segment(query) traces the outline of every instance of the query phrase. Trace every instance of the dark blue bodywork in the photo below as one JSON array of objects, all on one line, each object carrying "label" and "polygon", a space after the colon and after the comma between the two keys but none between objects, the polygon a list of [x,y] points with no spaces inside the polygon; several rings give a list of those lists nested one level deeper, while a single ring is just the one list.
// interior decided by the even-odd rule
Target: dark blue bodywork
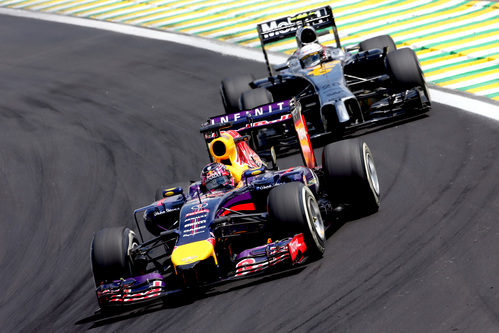
[{"label": "dark blue bodywork", "polygon": [[[267,204],[266,200],[268,192],[273,188],[282,184],[292,182],[301,182],[312,190],[315,195],[319,192],[319,180],[314,171],[305,167],[295,167],[285,170],[267,170],[260,174],[242,179],[240,186],[206,194],[201,192],[199,181],[191,184],[187,192],[168,197],[136,210],[135,214],[142,212],[146,226],[153,234],[157,235],[162,231],[169,230],[174,227],[178,228],[179,239],[176,245],[208,238],[212,224],[217,218],[230,214],[233,207],[246,207],[241,205],[252,204],[251,209],[240,209],[239,212],[265,213],[267,209]],[[192,212],[203,210],[202,217],[197,225],[192,224]],[[178,225],[173,226],[170,224],[172,220],[178,221]],[[137,219],[137,226],[140,226]]]}]

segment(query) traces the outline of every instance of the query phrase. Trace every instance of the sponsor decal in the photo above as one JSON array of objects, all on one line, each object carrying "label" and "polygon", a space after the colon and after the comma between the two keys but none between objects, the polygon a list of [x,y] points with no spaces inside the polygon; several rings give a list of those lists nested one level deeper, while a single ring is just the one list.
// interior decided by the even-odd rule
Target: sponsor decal
[{"label": "sponsor decal", "polygon": [[287,115],[283,115],[278,119],[270,121],[266,121],[266,120],[257,122],[250,124],[248,124],[244,127],[247,128],[257,127],[261,126],[268,125],[284,121],[292,118],[292,115],[290,114],[285,114]]},{"label": "sponsor decal", "polygon": [[215,117],[210,120],[211,124],[235,122],[244,118],[252,117],[256,117],[270,114],[278,112],[285,111],[289,108],[289,101],[284,101],[280,102],[274,103],[262,106],[251,110],[243,111],[236,113],[223,116]]},{"label": "sponsor decal", "polygon": [[206,227],[207,217],[210,210],[205,208],[209,205],[207,202],[202,202],[204,203],[197,204],[190,207],[193,212],[188,212],[190,213],[185,214],[185,218],[183,222],[183,227],[184,229],[182,235],[183,237],[187,237],[194,236],[205,231]]},{"label": "sponsor decal", "polygon": [[254,258],[247,258],[240,261],[236,264],[236,272],[235,276],[241,276],[245,275],[249,273],[254,273],[260,271],[267,265],[267,261],[262,262],[258,264]]},{"label": "sponsor decal", "polygon": [[200,204],[191,206],[191,210],[193,210],[193,212],[188,213],[184,216],[188,217],[205,213],[208,213],[209,211],[209,210],[204,208],[208,206],[208,203],[205,202]]},{"label": "sponsor decal", "polygon": [[161,209],[161,206],[159,206],[159,209],[161,210],[155,210],[153,214],[154,217],[161,215],[174,212],[178,212],[180,209],[179,207],[173,208],[169,208]]},{"label": "sponsor decal", "polygon": [[313,12],[309,12],[301,13],[293,17],[285,17],[259,24],[259,28],[261,33],[261,36],[264,41],[269,40],[275,40],[282,36],[283,37],[293,34],[297,29],[303,25],[311,25],[315,26],[329,21],[329,15],[325,6]]},{"label": "sponsor decal", "polygon": [[303,255],[306,252],[307,248],[303,238],[303,234],[298,234],[289,242],[288,247],[292,262],[295,262],[296,259],[299,254]]},{"label": "sponsor decal", "polygon": [[211,170],[207,172],[206,177],[206,181],[207,181],[220,177],[224,175],[224,173],[219,170]]},{"label": "sponsor decal", "polygon": [[189,219],[189,221],[193,221],[195,222],[187,223],[184,225],[186,228],[198,225],[198,224],[206,222],[206,219],[202,220],[201,220],[198,218],[191,218],[193,219]]},{"label": "sponsor decal", "polygon": [[320,76],[329,73],[336,65],[340,63],[340,61],[336,60],[323,64],[319,65],[315,67],[310,71],[309,70],[308,75],[313,76]]},{"label": "sponsor decal", "polygon": [[203,213],[207,213],[210,211],[207,209],[203,209],[203,210],[192,212],[186,214],[186,217],[189,217]]},{"label": "sponsor decal", "polygon": [[284,35],[288,34],[289,32],[293,32],[298,29],[298,25],[294,25],[289,17],[279,20],[271,21],[264,23],[260,25],[264,40],[275,36]]},{"label": "sponsor decal", "polygon": [[[248,257],[241,260],[236,264],[236,272],[235,276],[241,276],[258,272],[286,261],[289,262],[290,256],[290,249],[288,244],[288,240],[269,243],[265,246],[260,247],[244,251],[245,255],[251,254],[257,257]],[[301,234],[292,239],[295,241],[293,249],[297,255],[300,251],[304,252],[306,248],[302,238]]]},{"label": "sponsor decal", "polygon": [[286,260],[289,257],[286,254],[282,254],[271,258],[269,261],[269,266],[273,266],[278,264]]},{"label": "sponsor decal", "polygon": [[206,221],[200,221],[196,223],[191,224],[192,228],[188,229],[190,230],[185,230],[183,234],[183,237],[191,237],[196,235],[205,231],[206,227],[205,225],[198,225],[201,223],[206,223]]},{"label": "sponsor decal", "polygon": [[201,210],[209,205],[208,204],[207,202],[206,202],[202,202],[204,203],[201,203],[197,205],[193,205],[192,204],[191,209],[196,210]]},{"label": "sponsor decal", "polygon": [[[97,298],[104,297],[110,297],[105,301],[112,302],[133,302],[152,298],[157,297],[161,295],[162,288],[164,287],[164,282],[159,280],[155,280],[146,288],[150,289],[143,292],[136,292],[137,289],[126,288],[122,290],[123,292],[121,294],[121,290],[117,295],[115,290],[111,290],[107,289],[102,291],[102,293],[97,293]],[[107,294],[112,294],[108,296]]]},{"label": "sponsor decal", "polygon": [[192,262],[197,261],[195,260],[199,257],[197,256],[190,256],[188,257],[182,258],[181,261],[186,262]]}]

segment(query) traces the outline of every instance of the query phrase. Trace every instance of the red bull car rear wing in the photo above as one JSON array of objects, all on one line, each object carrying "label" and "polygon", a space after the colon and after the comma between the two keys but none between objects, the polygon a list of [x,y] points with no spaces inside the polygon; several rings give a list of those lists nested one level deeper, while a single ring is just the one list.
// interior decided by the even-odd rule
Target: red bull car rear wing
[{"label": "red bull car rear wing", "polygon": [[201,132],[205,133],[210,131],[210,129],[226,128],[229,127],[238,131],[244,128],[253,128],[263,126],[267,126],[273,123],[285,121],[291,119],[291,111],[294,109],[295,103],[292,99],[261,106],[250,110],[246,110],[231,114],[228,114],[211,117],[206,123],[202,125]]},{"label": "red bull car rear wing", "polygon": [[[249,134],[255,140],[255,134],[260,130],[271,128],[281,131],[284,129],[282,125],[286,125],[294,133],[292,138],[295,143],[297,142],[301,152],[304,164],[310,168],[314,168],[316,163],[306,123],[304,117],[301,113],[301,104],[294,99],[264,105],[250,110],[241,111],[236,113],[216,116],[210,118],[206,123],[202,124],[200,131],[204,136],[209,152],[209,143],[214,139],[220,136],[220,130],[229,129],[238,131],[242,135]],[[254,149],[259,155],[262,151],[253,145]]]}]

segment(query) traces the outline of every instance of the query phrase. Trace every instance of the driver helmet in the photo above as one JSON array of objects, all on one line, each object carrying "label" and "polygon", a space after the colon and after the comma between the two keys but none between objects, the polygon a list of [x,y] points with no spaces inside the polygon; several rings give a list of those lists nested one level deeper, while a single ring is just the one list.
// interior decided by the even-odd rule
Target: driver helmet
[{"label": "driver helmet", "polygon": [[317,43],[311,43],[305,45],[300,49],[298,50],[297,55],[303,68],[312,67],[318,65],[324,57],[324,48],[321,44]]},{"label": "driver helmet", "polygon": [[225,188],[230,187],[234,187],[234,179],[230,172],[224,164],[218,163],[210,163],[203,168],[201,174],[201,181],[202,185],[206,191],[213,191],[217,189]]},{"label": "driver helmet", "polygon": [[299,47],[301,47],[306,44],[313,43],[317,43],[317,34],[315,30],[312,26],[307,25],[302,27],[301,27],[297,30],[296,37],[297,43]]}]

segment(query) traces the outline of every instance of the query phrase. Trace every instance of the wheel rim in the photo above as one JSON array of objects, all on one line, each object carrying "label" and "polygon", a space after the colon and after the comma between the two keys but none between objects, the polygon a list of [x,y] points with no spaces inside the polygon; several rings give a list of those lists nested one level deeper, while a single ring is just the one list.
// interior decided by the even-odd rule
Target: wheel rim
[{"label": "wheel rim", "polygon": [[380,191],[379,181],[376,169],[374,164],[374,160],[368,150],[366,153],[367,171],[368,177],[374,191],[377,196],[379,195]]},{"label": "wheel rim", "polygon": [[325,241],[325,236],[324,225],[320,211],[319,207],[313,196],[309,196],[307,203],[309,213],[310,221],[310,225],[313,230],[311,230],[314,235],[319,237],[321,241]]}]

